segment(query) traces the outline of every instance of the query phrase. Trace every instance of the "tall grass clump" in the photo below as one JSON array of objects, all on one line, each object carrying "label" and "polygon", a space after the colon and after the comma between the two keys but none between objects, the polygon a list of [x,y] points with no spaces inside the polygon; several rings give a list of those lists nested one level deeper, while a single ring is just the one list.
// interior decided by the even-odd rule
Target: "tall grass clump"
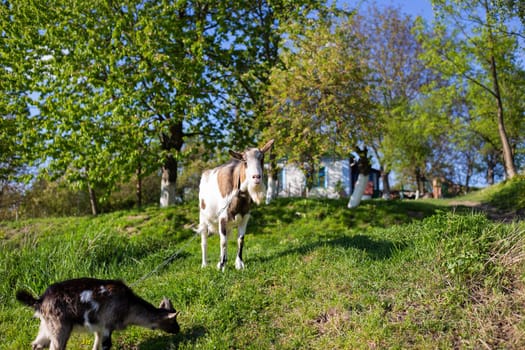
[{"label": "tall grass clump", "polygon": [[520,267],[525,259],[525,230],[522,225],[516,223],[508,225],[490,222],[483,214],[458,215],[451,213],[434,216],[429,221],[441,222],[434,233],[439,236],[440,246],[438,250],[440,262],[451,279],[458,283],[464,284],[471,289],[484,288],[502,291],[507,289],[507,281],[511,275],[515,277],[516,267]]},{"label": "tall grass clump", "polygon": [[439,264],[444,282],[449,286],[446,291],[456,307],[464,309],[464,318],[457,321],[458,343],[465,347],[477,347],[519,349],[525,347],[525,325],[520,311],[525,307],[525,289],[523,283],[523,277],[525,269],[525,225],[521,223],[504,224],[491,222],[482,214],[461,215],[447,213],[428,219],[439,222],[434,233],[438,235],[436,260]]}]

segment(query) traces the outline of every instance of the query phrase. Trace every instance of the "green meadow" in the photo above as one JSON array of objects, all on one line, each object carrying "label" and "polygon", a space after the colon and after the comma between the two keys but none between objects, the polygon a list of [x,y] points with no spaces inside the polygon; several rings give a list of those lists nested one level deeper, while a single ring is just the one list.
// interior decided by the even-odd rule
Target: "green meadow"
[{"label": "green meadow", "polygon": [[[209,267],[201,269],[200,240],[194,232],[198,218],[198,203],[188,203],[166,209],[152,207],[141,210],[121,211],[94,217],[49,218],[0,223],[0,349],[28,349],[38,330],[39,321],[32,317],[33,311],[15,301],[14,294],[18,288],[26,288],[39,295],[53,282],[82,276],[123,279],[139,295],[157,306],[163,296],[169,297],[180,314],[181,333],[175,335],[134,327],[113,334],[114,349],[453,349],[525,349],[525,224],[518,219],[525,209],[525,179],[521,178],[482,191],[459,200],[389,201],[371,200],[352,210],[346,208],[347,200],[281,199],[253,210],[245,242],[245,270],[234,269],[235,231],[229,242],[230,260],[223,274],[215,268],[219,253],[218,236],[209,238]],[[68,344],[70,349],[92,349],[93,335],[85,333],[74,333]],[[493,213],[504,213],[505,222],[484,213],[489,206]]]}]

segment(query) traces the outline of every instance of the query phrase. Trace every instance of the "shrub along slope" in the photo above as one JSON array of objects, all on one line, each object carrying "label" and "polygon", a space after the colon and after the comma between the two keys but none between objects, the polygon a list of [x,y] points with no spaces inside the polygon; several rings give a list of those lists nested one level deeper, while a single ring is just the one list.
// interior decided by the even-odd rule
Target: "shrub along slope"
[{"label": "shrub along slope", "polygon": [[[160,332],[133,328],[114,334],[114,349],[277,349],[472,348],[525,348],[525,290],[523,286],[525,225],[518,221],[503,224],[491,221],[482,213],[470,208],[460,210],[447,206],[445,201],[370,201],[353,210],[346,209],[346,201],[302,199],[281,199],[254,211],[246,239],[245,253],[246,271],[235,271],[231,258],[224,274],[211,267],[200,269],[200,241],[191,230],[198,218],[196,202],[163,210],[152,207],[142,211],[123,211],[97,217],[61,218],[0,223],[0,349],[27,349],[38,331],[38,321],[32,318],[32,311],[14,301],[14,291],[21,286],[40,294],[51,282],[82,276],[124,279],[141,296],[157,305],[163,295],[170,297],[180,312],[181,335],[171,336]],[[92,335],[75,334],[70,341],[71,349],[91,349]],[[218,236],[211,236],[209,243],[209,258],[213,267],[219,256]],[[504,186],[522,189],[522,179]],[[230,257],[234,256],[236,239],[230,239]],[[171,256],[170,263],[156,270],[157,266]],[[524,201],[517,195],[516,207]],[[492,193],[486,202],[498,197]]]}]

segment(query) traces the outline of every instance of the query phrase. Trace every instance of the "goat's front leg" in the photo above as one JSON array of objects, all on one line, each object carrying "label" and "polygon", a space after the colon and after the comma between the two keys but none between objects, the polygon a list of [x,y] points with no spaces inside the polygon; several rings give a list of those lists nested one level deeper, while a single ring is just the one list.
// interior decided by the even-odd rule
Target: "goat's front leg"
[{"label": "goat's front leg", "polygon": [[110,350],[112,346],[111,332],[109,331],[105,331],[102,340],[102,350]]},{"label": "goat's front leg", "polygon": [[238,231],[237,246],[238,246],[236,259],[235,264],[235,266],[237,270],[244,269],[244,263],[242,259],[242,256],[244,244],[244,238],[246,231],[247,226],[250,215],[246,214],[241,220],[238,226]]},{"label": "goat's front leg", "polygon": [[101,337],[99,332],[95,332],[94,335],[94,344],[92,349],[95,350],[100,350],[102,348],[101,345]]},{"label": "goat's front leg", "polygon": [[227,259],[227,233],[228,235],[227,229],[228,231],[227,222],[227,218],[220,218],[219,220],[219,224],[220,246],[220,259],[217,268],[221,270],[222,271],[224,271]]}]

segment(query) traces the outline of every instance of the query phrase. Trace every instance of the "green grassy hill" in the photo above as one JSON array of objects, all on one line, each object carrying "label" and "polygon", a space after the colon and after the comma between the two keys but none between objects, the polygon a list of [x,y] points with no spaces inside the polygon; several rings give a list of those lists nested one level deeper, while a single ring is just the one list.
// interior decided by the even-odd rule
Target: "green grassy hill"
[{"label": "green grassy hill", "polygon": [[500,210],[523,214],[525,207],[525,176],[522,175],[517,177],[510,181],[503,182],[474,193],[467,198],[478,200],[483,203],[487,203]]},{"label": "green grassy hill", "polygon": [[[376,349],[525,348],[525,289],[524,284],[525,226],[520,220],[504,224],[489,220],[482,212],[445,201],[369,201],[352,210],[346,209],[346,200],[281,199],[254,210],[246,238],[244,271],[236,271],[231,260],[223,274],[214,268],[219,255],[218,236],[209,239],[210,268],[200,268],[200,241],[192,229],[198,218],[197,204],[193,203],[167,209],[149,208],[142,211],[124,211],[95,217],[59,218],[0,223],[0,349],[28,349],[38,330],[38,320],[32,318],[32,311],[16,302],[13,292],[23,286],[40,295],[48,284],[64,279],[84,276],[124,279],[139,295],[157,305],[163,296],[171,298],[180,315],[181,333],[174,336],[135,327],[113,335],[114,349]],[[524,208],[523,180],[517,180],[487,194],[478,194],[476,200],[496,206],[504,201],[509,209],[508,195],[500,195],[501,191],[518,192],[511,207],[518,212]],[[70,349],[92,349],[92,335],[76,333],[69,342]],[[235,239],[230,239],[230,257],[234,256]]]}]

